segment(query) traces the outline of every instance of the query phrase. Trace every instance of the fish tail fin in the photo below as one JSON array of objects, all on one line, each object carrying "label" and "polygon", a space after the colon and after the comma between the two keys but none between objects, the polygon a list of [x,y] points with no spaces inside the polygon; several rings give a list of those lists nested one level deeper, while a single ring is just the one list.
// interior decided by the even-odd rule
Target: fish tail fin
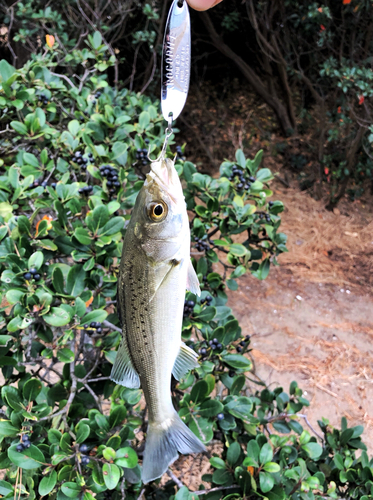
[{"label": "fish tail fin", "polygon": [[204,445],[186,425],[182,421],[175,411],[167,426],[165,424],[161,425],[153,423],[149,423],[142,467],[142,480],[145,484],[160,477],[166,472],[168,467],[178,458],[178,452],[185,454],[202,452],[206,449]]}]

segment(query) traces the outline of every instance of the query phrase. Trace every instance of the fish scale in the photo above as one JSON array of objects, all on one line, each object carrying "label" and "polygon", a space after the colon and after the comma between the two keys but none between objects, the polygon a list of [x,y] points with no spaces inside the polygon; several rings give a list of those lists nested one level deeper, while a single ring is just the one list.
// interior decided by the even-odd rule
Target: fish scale
[{"label": "fish scale", "polygon": [[[181,330],[186,287],[195,294],[200,293],[198,280],[190,260],[190,233],[188,215],[180,181],[172,161],[163,159],[158,162],[154,162],[143,186],[138,195],[124,239],[117,293],[118,309],[123,331],[122,340],[110,377],[116,382],[130,388],[142,387],[149,412],[148,427],[141,479],[146,483],[161,476],[178,456],[178,452],[187,453],[204,451],[205,447],[187,426],[182,421],[173,408],[170,389],[172,372],[179,381],[191,368],[197,368],[197,354],[181,342]],[[156,205],[162,215],[158,223],[156,214],[151,211]]]}]

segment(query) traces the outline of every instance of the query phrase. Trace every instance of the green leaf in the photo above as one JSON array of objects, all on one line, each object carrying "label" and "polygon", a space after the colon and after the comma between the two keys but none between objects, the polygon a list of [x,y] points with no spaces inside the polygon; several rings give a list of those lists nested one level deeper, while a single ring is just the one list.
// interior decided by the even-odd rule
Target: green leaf
[{"label": "green leaf", "polygon": [[11,127],[17,132],[22,135],[26,135],[28,132],[26,125],[18,121],[12,121],[10,124]]},{"label": "green leaf", "polygon": [[203,402],[198,412],[200,416],[207,418],[207,417],[211,417],[215,416],[223,411],[224,407],[224,406],[220,401],[216,400],[208,400]]},{"label": "green leaf", "polygon": [[88,324],[92,322],[101,322],[101,323],[107,318],[108,314],[105,310],[99,309],[98,310],[92,311],[83,317],[81,321],[80,326],[83,326],[84,324]]},{"label": "green leaf", "polygon": [[272,473],[276,473],[280,471],[280,465],[274,462],[267,462],[263,467],[263,469],[267,472]]},{"label": "green leaf", "polygon": [[273,488],[274,484],[274,478],[269,473],[265,472],[260,472],[259,475],[259,479],[260,487],[263,493],[267,493],[268,492]]},{"label": "green leaf", "polygon": [[17,411],[20,411],[24,409],[24,406],[20,403],[22,403],[20,396],[16,388],[11,386],[3,386],[1,390],[1,395],[2,397],[7,403],[11,408]]},{"label": "green leaf", "polygon": [[126,448],[120,448],[120,449],[116,451],[116,457],[115,464],[122,467],[127,468],[133,468],[137,465],[138,461],[138,458],[136,453],[133,449],[129,447],[124,447]]},{"label": "green leaf", "polygon": [[239,354],[229,354],[222,356],[223,361],[233,368],[240,369],[247,371],[252,369],[252,363],[250,360]]},{"label": "green leaf", "polygon": [[0,495],[6,497],[11,493],[13,494],[14,492],[13,485],[4,480],[0,480]]},{"label": "green leaf", "polygon": [[206,381],[203,380],[199,380],[193,387],[191,393],[191,400],[195,403],[202,402],[208,394],[208,385]]},{"label": "green leaf", "polygon": [[102,37],[99,31],[97,31],[93,34],[92,41],[92,46],[94,49],[98,49],[101,46],[102,42]]},{"label": "green leaf", "polygon": [[61,487],[61,491],[69,498],[78,498],[81,491],[81,486],[74,482],[65,482]]},{"label": "green leaf", "polygon": [[13,209],[12,205],[7,202],[0,202],[0,216],[4,218],[6,222],[10,219],[11,215],[12,215]]},{"label": "green leaf", "polygon": [[6,82],[11,79],[12,76],[15,75],[16,69],[12,66],[4,59],[0,61],[0,75],[3,82]]},{"label": "green leaf", "polygon": [[29,269],[35,267],[38,271],[42,265],[44,260],[44,256],[42,252],[41,251],[37,251],[31,255],[28,261],[28,265]]},{"label": "green leaf", "polygon": [[236,256],[241,257],[245,256],[248,252],[247,248],[243,245],[238,243],[234,243],[234,244],[229,245],[229,252]]},{"label": "green leaf", "polygon": [[88,231],[88,230],[82,227],[79,227],[75,229],[74,233],[74,237],[83,245],[85,245],[89,246],[93,243],[92,236]]},{"label": "green leaf", "polygon": [[213,457],[211,458],[210,459],[210,463],[214,468],[219,469],[226,469],[227,467],[226,463],[219,457]]},{"label": "green leaf", "polygon": [[80,129],[80,122],[79,124],[78,120],[71,120],[68,124],[68,129],[71,134],[75,137],[78,133]]},{"label": "green leaf", "polygon": [[313,442],[309,442],[301,447],[307,453],[310,458],[315,460],[321,456],[323,450],[321,446],[317,443]]},{"label": "green leaf", "polygon": [[241,448],[238,442],[234,441],[228,448],[227,454],[227,458],[228,464],[232,467],[234,467],[238,460],[240,456],[241,452]]},{"label": "green leaf", "polygon": [[246,160],[243,152],[241,149],[237,149],[235,154],[237,163],[240,167],[245,168],[246,164]]},{"label": "green leaf", "polygon": [[90,428],[88,424],[80,421],[76,428],[76,442],[78,443],[82,443],[87,439],[90,434]]},{"label": "green leaf", "polygon": [[73,360],[74,362],[74,353],[68,348],[62,348],[57,351],[57,356],[58,360],[64,363],[71,363]]},{"label": "green leaf", "polygon": [[143,129],[144,129],[149,125],[150,121],[150,116],[148,112],[146,111],[144,111],[140,113],[139,118],[139,126]]},{"label": "green leaf", "polygon": [[0,420],[0,436],[1,438],[6,437],[13,437],[17,435],[19,431],[19,429],[13,426],[9,420]]},{"label": "green leaf", "polygon": [[37,397],[40,393],[42,389],[42,385],[39,379],[34,378],[29,380],[24,384],[23,389],[23,397],[28,401],[35,401]]},{"label": "green leaf", "polygon": [[72,296],[75,297],[79,296],[83,291],[85,286],[84,282],[86,274],[84,270],[82,265],[78,264],[71,267],[69,271],[67,276],[66,289],[67,293]]},{"label": "green leaf", "polygon": [[119,481],[120,477],[120,471],[116,464],[105,463],[102,468],[105,484],[109,490],[114,490],[117,485]]},{"label": "green leaf", "polygon": [[111,219],[98,231],[98,235],[103,236],[110,236],[115,234],[121,231],[124,227],[125,220],[121,217],[118,216]]},{"label": "green leaf", "polygon": [[60,267],[55,267],[52,274],[52,282],[55,289],[57,293],[61,294],[65,294],[64,285],[64,279],[62,271]]},{"label": "green leaf", "polygon": [[44,321],[49,324],[56,327],[61,326],[63,326],[69,323],[71,318],[70,317],[68,313],[63,309],[59,307],[52,307],[51,309],[51,313],[43,316]]},{"label": "green leaf", "polygon": [[271,446],[269,443],[265,443],[261,448],[259,457],[260,463],[264,464],[271,461],[273,457],[273,451]]},{"label": "green leaf", "polygon": [[34,445],[32,445],[27,449],[20,452],[16,452],[16,445],[12,445],[8,450],[8,456],[11,461],[17,466],[27,470],[34,469],[46,464],[44,464],[45,460],[43,453]]},{"label": "green leaf", "polygon": [[57,472],[54,470],[52,470],[49,476],[47,476],[43,477],[39,484],[38,490],[40,495],[43,496],[47,495],[52,491],[55,486],[57,482]]}]

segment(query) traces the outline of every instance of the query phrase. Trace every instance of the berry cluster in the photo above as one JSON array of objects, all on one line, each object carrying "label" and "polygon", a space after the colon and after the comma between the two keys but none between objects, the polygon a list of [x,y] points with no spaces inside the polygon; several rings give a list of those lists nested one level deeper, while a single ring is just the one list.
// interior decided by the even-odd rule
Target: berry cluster
[{"label": "berry cluster", "polygon": [[109,165],[104,165],[100,167],[100,173],[103,177],[107,178],[107,180],[106,184],[109,190],[109,193],[112,194],[116,193],[121,186],[121,184],[119,180],[118,179],[118,171],[114,168]]},{"label": "berry cluster", "polygon": [[245,346],[246,346],[250,339],[250,335],[246,335],[245,340],[241,341],[237,347],[236,346],[236,351],[239,352],[241,352]]},{"label": "berry cluster", "polygon": [[95,99],[99,99],[102,94],[102,92],[100,91],[96,91],[95,96],[94,95]]},{"label": "berry cluster", "polygon": [[185,300],[184,304],[184,308],[183,317],[186,318],[190,316],[193,312],[194,306],[195,306],[195,302],[191,300]]},{"label": "berry cluster", "polygon": [[81,444],[79,448],[79,450],[82,454],[81,459],[81,464],[84,465],[88,465],[90,462],[90,458],[87,456],[83,454],[87,453],[89,450],[89,448],[87,444]]},{"label": "berry cluster", "polygon": [[186,159],[186,158],[183,154],[181,146],[177,145],[179,146],[176,146],[176,148],[177,158],[182,160],[183,161],[187,160]]},{"label": "berry cluster", "polygon": [[43,103],[45,105],[49,104],[48,103],[48,99],[44,94],[40,94],[38,97],[38,101]]},{"label": "berry cluster", "polygon": [[90,325],[86,324],[84,326],[84,330],[86,330],[86,333],[91,334],[96,333],[101,334],[102,332],[102,324],[99,322],[91,322]]},{"label": "berry cluster", "polygon": [[137,149],[136,154],[136,160],[137,160],[141,161],[142,165],[147,165],[149,162],[147,155],[148,151],[147,149]]},{"label": "berry cluster", "polygon": [[24,274],[24,276],[25,280],[29,280],[34,279],[35,281],[39,281],[41,279],[41,275],[39,273],[37,269],[33,268],[32,267],[29,271]]},{"label": "berry cluster", "polygon": [[266,214],[263,213],[259,214],[259,219],[261,220],[265,218],[267,222],[271,222],[271,218],[269,214]]},{"label": "berry cluster", "polygon": [[197,251],[206,251],[210,250],[210,246],[207,241],[203,241],[201,238],[195,237],[194,240],[196,243],[195,248],[196,246]]},{"label": "berry cluster", "polygon": [[17,452],[21,452],[24,450],[28,448],[30,448],[31,444],[29,435],[27,434],[23,434],[21,438],[21,442],[18,444],[16,448]]},{"label": "berry cluster", "polygon": [[208,307],[210,305],[213,299],[210,295],[208,295],[204,298],[206,299],[201,300],[201,304],[205,304],[206,303]]},{"label": "berry cluster", "polygon": [[214,338],[214,339],[209,341],[208,343],[212,350],[219,350],[219,351],[223,349],[223,345],[220,343],[219,343],[218,339]]},{"label": "berry cluster", "polygon": [[88,163],[93,163],[94,158],[92,153],[90,152],[88,155],[88,159],[87,157],[83,157],[82,152],[78,151],[73,154],[71,160],[79,165],[81,169],[85,171],[87,169]]},{"label": "berry cluster", "polygon": [[84,186],[83,188],[79,188],[78,192],[81,194],[88,195],[93,191],[93,186]]},{"label": "berry cluster", "polygon": [[251,183],[255,182],[255,178],[252,176],[249,177],[247,181],[245,178],[245,174],[244,171],[235,165],[232,169],[232,174],[227,178],[231,181],[238,177],[239,181],[236,187],[239,190],[245,189],[246,190],[250,189],[251,185]]}]

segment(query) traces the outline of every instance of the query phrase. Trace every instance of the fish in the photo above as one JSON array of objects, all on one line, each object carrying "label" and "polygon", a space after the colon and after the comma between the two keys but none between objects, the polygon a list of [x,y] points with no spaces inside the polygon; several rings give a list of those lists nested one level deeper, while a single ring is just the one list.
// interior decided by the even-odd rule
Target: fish
[{"label": "fish", "polygon": [[190,259],[190,234],[189,221],[182,186],[173,161],[163,157],[158,161],[151,162],[151,168],[137,197],[124,239],[117,286],[117,309],[122,328],[122,340],[111,373],[111,379],[118,384],[131,388],[142,388],[148,410],[148,425],[142,467],[142,480],[145,484],[162,476],[178,457],[178,452],[184,454],[205,452],[205,446],[180,418],[173,406],[171,396],[171,373],[179,381],[190,370],[198,367],[198,355],[181,340],[182,321],[186,289],[200,296],[199,281]]}]

